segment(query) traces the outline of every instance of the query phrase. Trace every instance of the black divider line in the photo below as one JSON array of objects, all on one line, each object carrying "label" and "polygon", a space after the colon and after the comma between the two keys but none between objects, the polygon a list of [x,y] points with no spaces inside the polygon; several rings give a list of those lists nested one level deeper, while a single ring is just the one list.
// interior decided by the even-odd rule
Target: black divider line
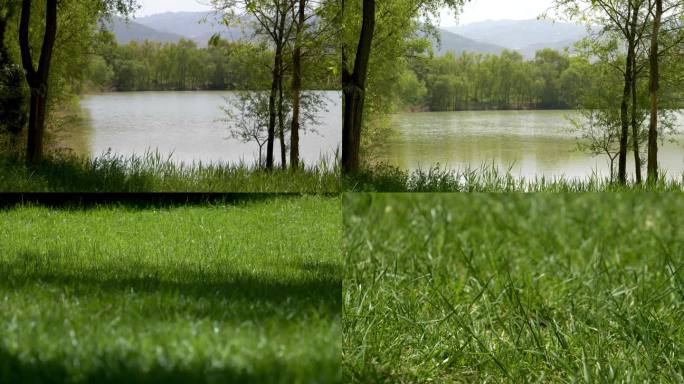
[{"label": "black divider line", "polygon": [[89,207],[101,205],[149,206],[168,206],[214,204],[237,204],[243,202],[260,201],[280,197],[322,196],[329,197],[339,196],[339,193],[314,194],[298,193],[168,193],[97,193],[93,192],[83,193],[47,193],[0,193],[0,208],[9,208],[19,205],[32,204],[50,207]]}]

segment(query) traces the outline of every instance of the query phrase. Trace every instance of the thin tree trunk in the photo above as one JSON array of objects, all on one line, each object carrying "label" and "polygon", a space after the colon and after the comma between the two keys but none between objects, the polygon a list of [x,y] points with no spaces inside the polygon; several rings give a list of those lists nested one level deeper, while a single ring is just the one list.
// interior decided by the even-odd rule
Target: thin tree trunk
[{"label": "thin tree trunk", "polygon": [[293,101],[290,150],[290,164],[293,169],[299,168],[299,142],[300,120],[301,87],[302,85],[302,68],[301,66],[302,54],[301,50],[305,19],[305,10],[306,0],[299,0],[299,5],[295,46],[293,54],[293,72],[292,87]]},{"label": "thin tree trunk", "polygon": [[352,174],[359,172],[360,160],[360,153],[361,131],[363,120],[363,114],[366,80],[375,26],[376,0],[363,0],[363,16],[362,27],[357,48],[353,72],[350,73],[346,65],[346,58],[343,51],[343,91],[344,95],[343,122],[342,166],[345,173]]},{"label": "thin tree trunk", "polygon": [[620,112],[621,128],[618,168],[618,179],[621,184],[626,184],[627,180],[627,159],[629,128],[630,123],[628,113],[628,106],[632,88],[633,66],[636,47],[636,31],[638,15],[638,8],[632,3],[629,15],[630,19],[627,25],[628,32],[626,37],[628,46],[625,71],[624,76],[624,86]]},{"label": "thin tree trunk", "polygon": [[628,106],[631,93],[631,87],[632,83],[631,79],[632,75],[632,57],[634,53],[634,48],[632,42],[629,42],[628,53],[626,61],[626,66],[624,78],[624,86],[620,112],[621,128],[618,165],[618,181],[622,184],[626,184],[627,179],[626,174],[627,151],[628,145],[629,127]]},{"label": "thin tree trunk", "polygon": [[279,76],[278,87],[279,91],[278,102],[278,111],[279,133],[279,137],[281,153],[281,168],[286,171],[287,167],[287,151],[285,139],[284,126],[284,114],[283,81],[283,75],[282,70]]},{"label": "thin tree trunk", "polygon": [[282,86],[282,78],[284,39],[285,24],[287,16],[287,11],[282,11],[279,5],[276,10],[276,18],[273,32],[273,36],[276,48],[272,78],[271,92],[269,98],[269,120],[267,146],[267,170],[274,170],[274,154],[276,127],[278,118],[277,101],[279,91]]},{"label": "thin tree trunk", "polygon": [[43,153],[43,140],[45,128],[45,118],[47,110],[48,82],[50,65],[57,32],[57,0],[47,0],[46,8],[45,29],[38,69],[34,68],[31,52],[29,35],[31,4],[31,0],[23,0],[20,27],[20,43],[22,62],[26,75],[27,82],[31,90],[30,107],[26,162],[31,164],[41,160]]},{"label": "thin tree trunk", "polygon": [[649,182],[654,183],[658,180],[658,110],[659,72],[659,59],[658,55],[659,45],[659,38],[663,8],[662,0],[654,0],[656,5],[649,59],[650,63],[649,88],[650,94],[650,119],[648,137],[648,155],[647,164],[648,178]]},{"label": "thin tree trunk", "polygon": [[277,120],[276,102],[278,91],[278,84],[281,65],[282,51],[280,44],[277,44],[276,54],[274,66],[272,74],[272,85],[269,100],[269,119],[267,145],[267,153],[266,168],[273,171],[274,165],[275,132]]},{"label": "thin tree trunk", "polygon": [[636,183],[639,184],[642,182],[641,167],[641,162],[639,148],[639,128],[637,120],[637,92],[636,55],[634,55],[632,65],[632,81],[631,92],[632,96],[631,115],[631,121],[633,141],[633,147],[635,166],[635,171]]}]

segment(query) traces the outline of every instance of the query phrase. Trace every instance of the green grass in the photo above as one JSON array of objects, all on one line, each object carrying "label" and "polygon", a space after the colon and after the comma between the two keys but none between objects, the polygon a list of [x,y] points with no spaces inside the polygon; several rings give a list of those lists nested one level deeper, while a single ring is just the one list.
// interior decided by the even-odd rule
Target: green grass
[{"label": "green grass", "polygon": [[343,292],[343,369],[346,382],[419,382],[666,383],[684,381],[684,214],[684,196],[680,193],[639,193],[599,194],[438,194],[388,195],[346,194],[344,200],[344,254],[347,261]]},{"label": "green grass", "polygon": [[341,316],[342,262],[340,249],[341,227],[340,198],[304,197],[300,198],[278,198],[235,205],[138,209],[117,206],[59,209],[36,207],[17,207],[0,211],[0,383],[163,382],[221,383],[230,382],[289,383],[328,383],[341,381]]},{"label": "green grass", "polygon": [[684,191],[684,174],[677,178],[662,177],[660,181],[653,185],[639,184],[631,181],[625,186],[594,174],[584,179],[563,177],[551,178],[541,176],[530,179],[514,175],[511,168],[503,169],[493,164],[486,163],[475,168],[471,167],[457,170],[438,165],[425,169],[419,169],[411,172],[385,164],[381,164],[365,168],[362,172],[352,177],[343,177],[343,190],[358,192],[484,192],[499,193],[522,192],[588,192],[653,191]]},{"label": "green grass", "polygon": [[335,193],[340,191],[340,173],[338,167],[332,166],[330,160],[322,158],[317,166],[308,167],[297,172],[278,170],[271,172],[264,171],[245,164],[179,164],[162,157],[158,153],[150,152],[139,156],[127,157],[109,154],[94,159],[63,155],[51,155],[39,163],[30,167],[25,166],[23,160],[7,155],[0,155],[0,192],[280,192]]}]

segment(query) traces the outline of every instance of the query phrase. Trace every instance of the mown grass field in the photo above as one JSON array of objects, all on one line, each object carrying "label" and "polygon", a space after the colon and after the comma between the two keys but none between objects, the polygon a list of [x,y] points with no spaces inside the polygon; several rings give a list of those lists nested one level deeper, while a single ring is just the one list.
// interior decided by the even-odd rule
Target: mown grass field
[{"label": "mown grass field", "polygon": [[120,206],[73,208],[16,207],[0,211],[0,383],[124,382],[128,383],[169,382],[217,383],[236,382],[283,383],[332,383],[341,381],[341,293],[342,279],[340,199],[316,197],[280,198],[238,204],[139,209]]},{"label": "mown grass field", "polygon": [[344,255],[347,261],[343,293],[343,361],[345,382],[458,382],[659,383],[684,381],[684,223],[684,196],[680,193],[590,193],[586,194],[439,194],[389,195],[346,194],[344,200]]}]

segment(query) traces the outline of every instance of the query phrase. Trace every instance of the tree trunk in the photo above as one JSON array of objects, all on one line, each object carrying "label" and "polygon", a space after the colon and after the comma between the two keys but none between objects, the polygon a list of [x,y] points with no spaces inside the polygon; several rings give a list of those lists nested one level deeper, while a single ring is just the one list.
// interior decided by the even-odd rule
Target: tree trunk
[{"label": "tree trunk", "polygon": [[375,26],[375,20],[376,4],[375,0],[363,0],[363,16],[362,27],[357,48],[353,72],[350,73],[346,67],[346,58],[343,51],[343,91],[344,95],[343,122],[342,166],[345,173],[353,174],[358,172],[360,163],[359,157],[360,153],[361,131],[363,120],[363,112],[367,74]]},{"label": "tree trunk", "polygon": [[301,48],[304,29],[305,17],[305,10],[306,0],[299,0],[299,5],[295,46],[293,54],[293,72],[292,87],[293,101],[290,150],[290,164],[293,169],[299,168],[299,142],[300,120],[301,87],[302,85],[302,70],[301,65],[302,55]]},{"label": "tree trunk", "polygon": [[634,49],[632,44],[630,41],[628,49],[628,56],[626,62],[626,68],[624,78],[624,86],[620,112],[621,126],[618,166],[618,181],[622,184],[626,184],[626,169],[627,153],[629,129],[628,104],[631,92],[632,60],[632,56],[634,53]]},{"label": "tree trunk", "polygon": [[47,111],[48,83],[50,65],[57,31],[57,0],[47,0],[44,37],[40,55],[38,69],[34,69],[29,39],[31,0],[23,0],[20,27],[20,43],[22,62],[26,75],[27,82],[31,90],[28,135],[26,160],[29,165],[42,159],[43,149],[43,140],[45,128],[45,118]]},{"label": "tree trunk", "polygon": [[637,121],[637,84],[636,61],[636,56],[634,54],[632,64],[632,79],[631,92],[632,96],[631,115],[631,121],[633,141],[633,147],[635,166],[635,171],[636,183],[639,184],[642,182],[641,167],[641,162],[639,148],[639,125]]},{"label": "tree trunk", "polygon": [[283,75],[282,70],[279,75],[278,88],[279,95],[278,96],[278,113],[279,135],[281,159],[281,168],[286,171],[287,168],[287,151],[285,139],[284,126],[284,115],[283,80]]},{"label": "tree trunk", "polygon": [[276,100],[278,92],[278,87],[279,75],[281,66],[282,50],[281,46],[278,44],[276,51],[275,60],[272,76],[272,85],[269,100],[269,123],[268,128],[267,153],[266,166],[267,170],[273,170],[274,166],[274,157],[275,135],[276,122],[277,118],[276,104]]},{"label": "tree trunk", "polygon": [[40,127],[44,127],[47,105],[47,94],[32,90],[31,89],[30,105],[30,109],[28,133],[27,154],[27,159],[28,163],[33,163],[40,160],[43,154],[43,144],[44,130]]},{"label": "tree trunk", "polygon": [[628,144],[629,128],[630,123],[628,113],[628,106],[632,88],[633,66],[636,47],[635,41],[636,37],[636,24],[638,16],[638,8],[634,5],[630,11],[630,19],[627,26],[628,32],[626,36],[628,46],[627,51],[626,65],[624,75],[624,86],[620,112],[621,128],[618,169],[618,181],[622,184],[626,184],[627,180],[626,169]]},{"label": "tree trunk", "polygon": [[658,178],[658,146],[657,142],[658,136],[658,107],[659,75],[659,59],[658,55],[659,45],[659,38],[663,8],[662,0],[655,0],[656,7],[654,20],[649,59],[650,63],[649,88],[650,94],[650,119],[648,137],[648,156],[647,163],[648,179],[650,183],[655,183]]},{"label": "tree trunk", "polygon": [[7,24],[7,20],[10,18],[9,9],[6,17],[2,17],[0,14],[0,65],[3,65],[8,56],[7,49],[5,45],[5,36]]}]

